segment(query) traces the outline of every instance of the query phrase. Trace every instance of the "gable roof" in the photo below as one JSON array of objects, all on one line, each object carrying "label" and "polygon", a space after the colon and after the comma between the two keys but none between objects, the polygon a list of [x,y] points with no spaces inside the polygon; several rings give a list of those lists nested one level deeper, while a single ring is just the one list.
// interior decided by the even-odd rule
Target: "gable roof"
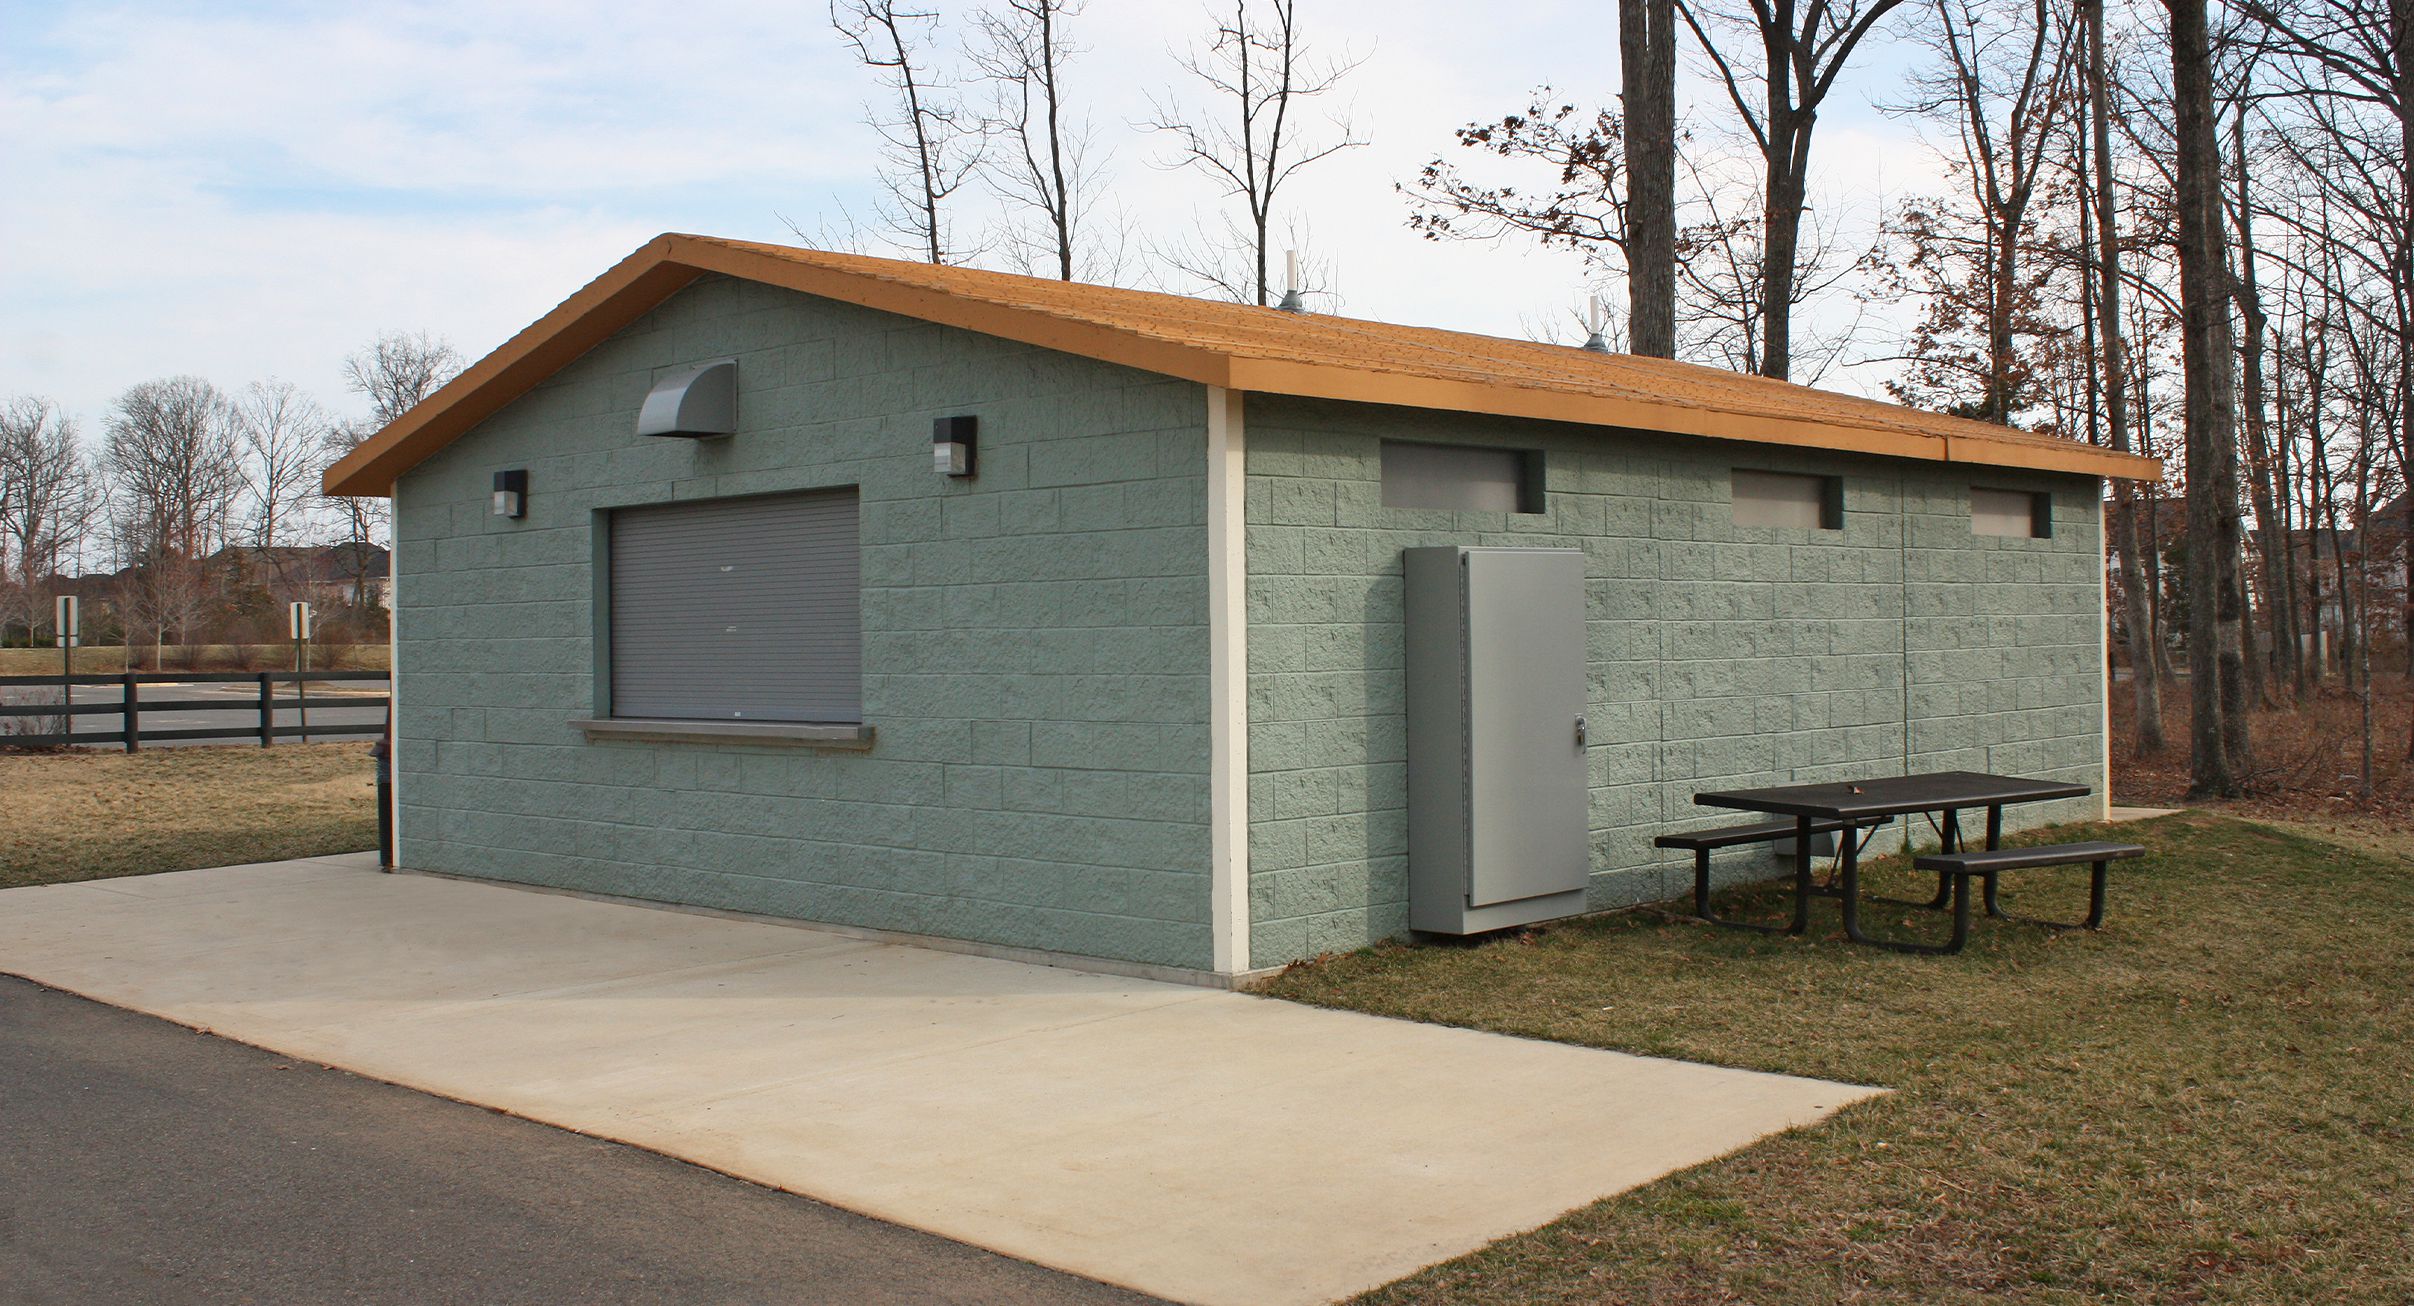
[{"label": "gable roof", "polygon": [[2158,478],[2157,460],[1871,400],[1696,365],[1485,336],[998,273],[670,233],[646,244],[332,466],[324,479],[330,493],[381,497],[403,473],[704,274],[725,275],[1233,390],[1552,420],[1768,444],[1856,451],[1925,460],[2129,478]]}]

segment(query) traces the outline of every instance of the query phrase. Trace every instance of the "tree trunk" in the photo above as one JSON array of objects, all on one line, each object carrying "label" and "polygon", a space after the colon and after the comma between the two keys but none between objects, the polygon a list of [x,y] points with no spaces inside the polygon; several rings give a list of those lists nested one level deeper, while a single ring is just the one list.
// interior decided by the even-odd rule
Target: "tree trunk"
[{"label": "tree trunk", "polygon": [[1776,102],[1778,74],[1771,70],[1770,145],[1766,181],[1762,275],[1763,338],[1759,374],[1781,380],[1790,379],[1790,317],[1793,284],[1797,275],[1799,228],[1804,201],[1811,122],[1808,115],[1780,109]]},{"label": "tree trunk", "polygon": [[1675,263],[1674,0],[1619,0],[1625,162],[1627,171],[1626,256],[1629,300],[1628,349],[1636,355],[1675,358]]},{"label": "tree trunk", "polygon": [[1052,199],[1049,215],[1054,230],[1059,278],[1065,282],[1074,280],[1074,199],[1068,187],[1064,161],[1065,148],[1055,26],[1058,5],[1050,1],[1037,7],[1039,68],[1045,94],[1045,126]]},{"label": "tree trunk", "polygon": [[[2414,681],[2414,0],[2393,0],[2390,12],[2394,106],[2399,126],[2401,203],[2395,231],[2399,244],[2393,264],[2400,282],[2396,302],[2398,314],[2398,378],[2400,398],[2398,460],[2401,481],[2407,488],[2406,537],[2402,543],[2405,587],[2404,630],[2409,681]],[[2414,759],[2414,718],[2409,719],[2407,758]]]},{"label": "tree trunk", "polygon": [[2374,435],[2367,421],[2362,431],[2358,460],[2354,518],[2359,546],[2356,551],[2358,610],[2366,625],[2358,632],[2358,690],[2360,702],[2361,750],[2359,796],[2369,801],[2373,791],[2374,762],[2373,695],[2370,644],[2374,631],[2371,621],[2371,535],[2372,515],[2371,488],[2373,477]]},{"label": "tree trunk", "polygon": [[2266,566],[2272,565],[2272,549],[2276,546],[2284,581],[2281,591],[2285,607],[2275,615],[2275,637],[2287,641],[2289,652],[2287,666],[2293,700],[2301,705],[2308,696],[2307,653],[2302,633],[2299,589],[2303,576],[2294,563],[2295,502],[2293,494],[2295,428],[2291,420],[2286,394],[2288,386],[2288,363],[2284,351],[2271,354],[2274,365],[2272,432],[2272,477],[2278,521],[2266,526]]},{"label": "tree trunk", "polygon": [[2191,700],[2192,797],[2234,797],[2242,792],[2244,677],[2237,567],[2239,526],[2235,469],[2233,366],[2224,247],[2219,144],[2213,116],[2213,85],[2205,0],[2167,0],[2171,15],[2185,404]]},{"label": "tree trunk", "polygon": [[[2264,373],[2267,319],[2260,297],[2253,228],[2244,110],[2232,122],[2232,154],[2238,174],[2236,225],[2239,243],[2232,291],[2243,332],[2240,354],[2241,409],[2248,464],[2248,481],[2261,536],[2263,613],[2272,641],[2269,670],[2284,677],[2291,675],[2293,656],[2286,637],[2287,614],[2292,610],[2287,567],[2275,562],[2273,544],[2279,521],[2274,463],[2267,421]],[[2249,657],[2255,702],[2271,706],[2263,658]]]},{"label": "tree trunk", "polygon": [[[2414,2],[2395,0],[2392,10],[2393,64],[2401,150],[2400,157],[2401,207],[2396,232],[2400,242],[2394,263],[2400,283],[2396,298],[2398,314],[2398,384],[2400,398],[2398,460],[2401,481],[2407,488],[2406,536],[2401,545],[2405,591],[2404,634],[2409,679],[2414,682]],[[2414,760],[2414,718],[2409,719],[2407,757]]]},{"label": "tree trunk", "polygon": [[1982,418],[2008,426],[2012,417],[2014,349],[2012,307],[2016,292],[2018,211],[2007,212],[1990,261],[1990,281],[1988,323],[1988,376]]},{"label": "tree trunk", "polygon": [[[2091,119],[2096,200],[2097,296],[2102,341],[2106,418],[2112,447],[2123,452],[2132,448],[2127,399],[2128,366],[2122,319],[2121,262],[2111,147],[2103,0],[2083,0],[2088,37],[2088,109]],[[2152,609],[2149,570],[2141,553],[2136,488],[2126,480],[2113,482],[2119,529],[2111,545],[2120,560],[2137,732],[2134,746],[2140,756],[2159,751],[2165,745],[2161,715],[2161,677],[2156,652],[2160,645]]]}]

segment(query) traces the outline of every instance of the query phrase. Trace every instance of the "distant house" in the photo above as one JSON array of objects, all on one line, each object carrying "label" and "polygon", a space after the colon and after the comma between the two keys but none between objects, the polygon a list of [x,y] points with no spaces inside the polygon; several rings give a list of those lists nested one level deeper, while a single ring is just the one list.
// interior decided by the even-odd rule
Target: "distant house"
[{"label": "distant house", "polygon": [[214,566],[241,566],[251,580],[282,601],[306,600],[325,607],[361,601],[380,608],[391,608],[389,550],[371,543],[347,542],[333,544],[300,546],[229,546],[212,556]]},{"label": "distant house", "polygon": [[[1410,755],[1411,664],[1463,646],[1538,670],[1485,681],[1529,722],[1505,763],[1554,795],[1531,834],[1575,851],[1572,890],[1483,885],[1463,905],[1493,925],[1669,897],[1685,874],[1651,839],[1702,818],[1690,795],[1709,787],[1963,768],[2085,781],[2100,795],[2024,814],[2058,820],[2098,811],[2107,758],[2101,509],[2105,478],[2158,476],[2151,459],[1713,369],[1513,340],[743,242],[668,235],[637,251],[336,465],[327,489],[395,501],[398,857],[413,868],[746,911],[1223,980],[1408,930],[1409,772],[1447,779],[1457,754]],[[1477,571],[1412,634],[1404,554],[1433,548],[1496,560],[1533,584],[1486,608]],[[1412,710],[1446,723],[1453,683],[1416,673],[1439,696]],[[1514,785],[1475,807],[1495,820],[1525,793]]]},{"label": "distant house", "polygon": [[[2342,586],[2369,584],[2373,618],[2383,632],[2402,621],[2409,577],[2408,507],[2414,496],[2402,494],[2374,509],[2363,527],[2299,527],[2288,532],[2287,542],[2299,593],[2308,610],[2317,610],[2324,661],[2334,660],[2345,645]],[[2273,565],[2279,539],[2273,532],[2253,532],[2250,565],[2259,568]],[[2310,651],[2315,637],[2305,636]]]}]

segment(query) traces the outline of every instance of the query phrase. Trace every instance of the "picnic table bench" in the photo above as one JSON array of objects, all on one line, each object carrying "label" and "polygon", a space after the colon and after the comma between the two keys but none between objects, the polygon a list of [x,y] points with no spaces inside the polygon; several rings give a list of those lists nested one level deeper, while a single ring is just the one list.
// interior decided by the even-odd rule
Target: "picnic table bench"
[{"label": "picnic table bench", "polygon": [[[1694,851],[1694,906],[1696,917],[1717,925],[1766,932],[1799,932],[1803,925],[1762,924],[1718,917],[1711,912],[1710,854],[1721,849],[1800,837],[1805,831],[1798,820],[1784,819],[1689,831],[1659,836],[1653,841],[1656,847]],[[1849,824],[1841,821],[1812,821],[1806,829],[1809,835],[1854,833],[1886,824],[1892,819],[1880,817]]]},{"label": "picnic table bench", "polygon": [[[1852,941],[1908,953],[1945,954],[1961,952],[1968,938],[1970,879],[1979,879],[1988,915],[2013,920],[1997,904],[1998,877],[2004,872],[2035,867],[2084,864],[2092,866],[2090,914],[2084,923],[2028,922],[2070,928],[2101,927],[2108,862],[2144,855],[2138,845],[2096,842],[2002,849],[2002,809],[2011,804],[2088,796],[2088,785],[1954,771],[1872,779],[1700,793],[1694,797],[1698,805],[1769,813],[1785,819],[1664,837],[1656,841],[1662,847],[1690,847],[1696,850],[1696,914],[1715,925],[1799,934],[1806,930],[1813,896],[1838,897],[1845,931]],[[1708,862],[1710,849],[1789,837],[1794,838],[1793,920],[1776,928],[1719,918],[1708,912]],[[1859,854],[1866,837],[1853,834],[1911,813],[1938,813],[1939,852],[1915,858],[1914,866],[1937,874],[1937,893],[1927,901],[1865,897],[1859,892]],[[1875,938],[1860,929],[1860,907],[1865,900],[1953,912],[1953,934],[1941,945]],[[1811,839],[1819,833],[1837,833],[1838,886],[1826,888],[1813,883]],[[1963,849],[1959,813],[1980,807],[1986,811],[1984,850]]]}]

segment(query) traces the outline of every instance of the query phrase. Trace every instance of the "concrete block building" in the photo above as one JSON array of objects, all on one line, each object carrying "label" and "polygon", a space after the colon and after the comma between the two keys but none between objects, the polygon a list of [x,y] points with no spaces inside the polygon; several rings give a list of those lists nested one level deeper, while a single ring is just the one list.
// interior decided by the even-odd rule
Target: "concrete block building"
[{"label": "concrete block building", "polygon": [[[331,492],[393,497],[398,859],[406,867],[886,931],[1016,956],[1067,956],[1142,973],[1226,979],[1406,932],[1409,843],[1402,550],[1436,544],[1574,549],[1582,559],[1587,906],[1605,909],[1682,893],[1688,869],[1650,846],[1659,832],[1715,818],[1690,800],[1707,788],[1965,768],[2106,784],[2103,481],[2156,474],[2150,459],[1795,386],[1654,359],[958,269],[677,235],[650,242],[339,463]],[[2028,821],[2090,814],[2091,800],[2017,813]]]}]

